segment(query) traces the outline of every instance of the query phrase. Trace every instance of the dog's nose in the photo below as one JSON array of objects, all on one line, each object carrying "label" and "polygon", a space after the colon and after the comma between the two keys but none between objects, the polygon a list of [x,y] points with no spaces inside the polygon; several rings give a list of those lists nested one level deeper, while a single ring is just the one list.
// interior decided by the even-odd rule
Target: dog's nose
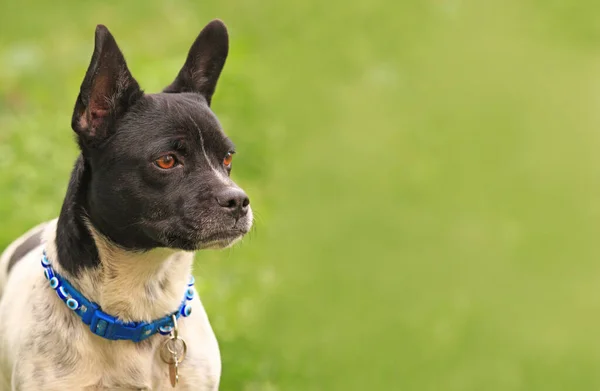
[{"label": "dog's nose", "polygon": [[225,209],[229,211],[237,218],[243,217],[247,214],[248,210],[248,206],[250,202],[248,197],[245,192],[238,188],[232,187],[233,188],[228,188],[217,195],[216,198],[218,204]]}]

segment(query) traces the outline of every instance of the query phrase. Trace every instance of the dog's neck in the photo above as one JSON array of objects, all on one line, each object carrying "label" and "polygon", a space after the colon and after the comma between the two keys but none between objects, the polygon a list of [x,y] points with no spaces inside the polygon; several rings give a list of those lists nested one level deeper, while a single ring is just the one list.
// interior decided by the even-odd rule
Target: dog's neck
[{"label": "dog's neck", "polygon": [[134,321],[152,321],[175,311],[179,306],[184,296],[193,262],[193,253],[161,248],[140,252],[122,249],[100,234],[86,218],[85,207],[88,173],[81,157],[75,166],[61,213],[54,230],[49,230],[46,247],[47,255],[58,273],[65,276],[83,295],[100,306],[102,310],[127,322]]},{"label": "dog's neck", "polygon": [[[192,266],[193,254],[166,249],[158,249],[140,253],[131,252],[118,248],[97,234],[93,234],[99,253],[100,263],[98,267],[82,269],[78,275],[73,275],[62,268],[60,262],[55,262],[55,268],[58,273],[65,276],[83,295],[100,306],[104,312],[117,317],[124,321],[153,321],[177,310],[184,296]],[[51,261],[57,258],[56,243],[50,236],[46,249],[48,257]]]}]

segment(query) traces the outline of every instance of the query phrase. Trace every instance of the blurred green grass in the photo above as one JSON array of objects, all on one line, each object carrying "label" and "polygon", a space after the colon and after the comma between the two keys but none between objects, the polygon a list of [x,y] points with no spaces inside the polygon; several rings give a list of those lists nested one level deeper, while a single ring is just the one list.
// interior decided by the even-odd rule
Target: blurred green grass
[{"label": "blurred green grass", "polygon": [[47,2],[30,0],[0,4],[0,246],[34,224],[58,213],[76,150],[69,125],[72,106],[91,54],[94,24],[105,23],[116,37],[136,78],[148,92],[158,91],[174,78],[196,33],[214,16],[227,22],[233,44],[212,106],[238,147],[233,177],[249,192],[257,215],[256,230],[239,246],[229,251],[199,253],[196,268],[204,301],[221,344],[223,360],[222,390],[600,390],[600,345],[595,332],[600,329],[599,182],[600,26],[597,22],[600,4],[590,1],[480,1],[470,0],[289,2],[240,0],[216,3],[176,2]]}]

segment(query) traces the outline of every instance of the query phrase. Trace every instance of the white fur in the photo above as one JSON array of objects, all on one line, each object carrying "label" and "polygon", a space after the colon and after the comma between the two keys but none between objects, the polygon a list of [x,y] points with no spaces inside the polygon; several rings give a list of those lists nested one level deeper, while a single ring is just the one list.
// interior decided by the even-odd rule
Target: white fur
[{"label": "white fur", "polygon": [[3,289],[7,279],[7,265],[11,257],[18,247],[26,241],[30,237],[36,234],[43,229],[46,223],[42,223],[28,231],[16,240],[9,245],[0,257],[0,298],[2,295]]},{"label": "white fur", "polygon": [[195,126],[198,130],[198,134],[200,138],[201,144],[201,148],[206,161],[209,166],[217,178],[224,184],[228,186],[233,186],[235,185],[231,179],[222,172],[215,167],[210,160],[205,148],[203,135],[197,123],[192,117],[188,115],[188,118],[193,122]]},{"label": "white fur", "polygon": [[[109,341],[94,335],[80,319],[72,313],[50,288],[44,277],[40,261],[44,246],[52,265],[87,297],[100,305],[104,311],[127,320],[153,320],[175,310],[183,298],[193,261],[193,253],[162,249],[158,249],[143,253],[132,253],[115,247],[91,229],[99,251],[101,262],[100,268],[84,273],[78,278],[71,276],[57,264],[55,243],[56,219],[47,225],[45,232],[46,243],[32,251],[14,266],[7,281],[0,282],[5,288],[0,303],[0,391],[16,390],[73,391],[88,390],[172,390],[168,377],[168,367],[159,357],[159,348],[166,338],[158,334],[139,344],[128,341]],[[218,390],[221,367],[218,344],[197,293],[192,303],[192,316],[179,320],[180,334],[187,341],[188,353],[180,369],[180,382],[176,390]],[[3,263],[8,256],[2,255],[0,269],[5,269]],[[39,319],[42,313],[48,313],[47,319]],[[153,286],[163,280],[162,288]],[[67,353],[62,353],[64,347],[68,347]],[[161,293],[148,296],[154,291]]]}]

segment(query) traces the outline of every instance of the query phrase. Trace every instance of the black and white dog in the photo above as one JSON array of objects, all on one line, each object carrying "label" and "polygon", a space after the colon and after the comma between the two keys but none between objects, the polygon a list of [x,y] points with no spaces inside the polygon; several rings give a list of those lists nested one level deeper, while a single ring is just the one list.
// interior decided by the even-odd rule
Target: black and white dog
[{"label": "black and white dog", "polygon": [[[249,231],[253,220],[248,197],[229,177],[234,146],[225,135],[210,108],[211,99],[228,53],[228,33],[223,23],[215,19],[205,27],[192,45],[185,63],[175,80],[160,94],[145,94],[132,76],[114,39],[105,26],[98,26],[95,35],[95,49],[74,108],[72,123],[81,151],[74,168],[59,218],[35,227],[8,247],[0,259],[0,390],[34,391],[97,390],[170,390],[173,385],[182,390],[218,390],[221,368],[218,344],[198,296],[189,281],[194,250],[229,247]],[[183,351],[183,339],[188,351]]]}]

